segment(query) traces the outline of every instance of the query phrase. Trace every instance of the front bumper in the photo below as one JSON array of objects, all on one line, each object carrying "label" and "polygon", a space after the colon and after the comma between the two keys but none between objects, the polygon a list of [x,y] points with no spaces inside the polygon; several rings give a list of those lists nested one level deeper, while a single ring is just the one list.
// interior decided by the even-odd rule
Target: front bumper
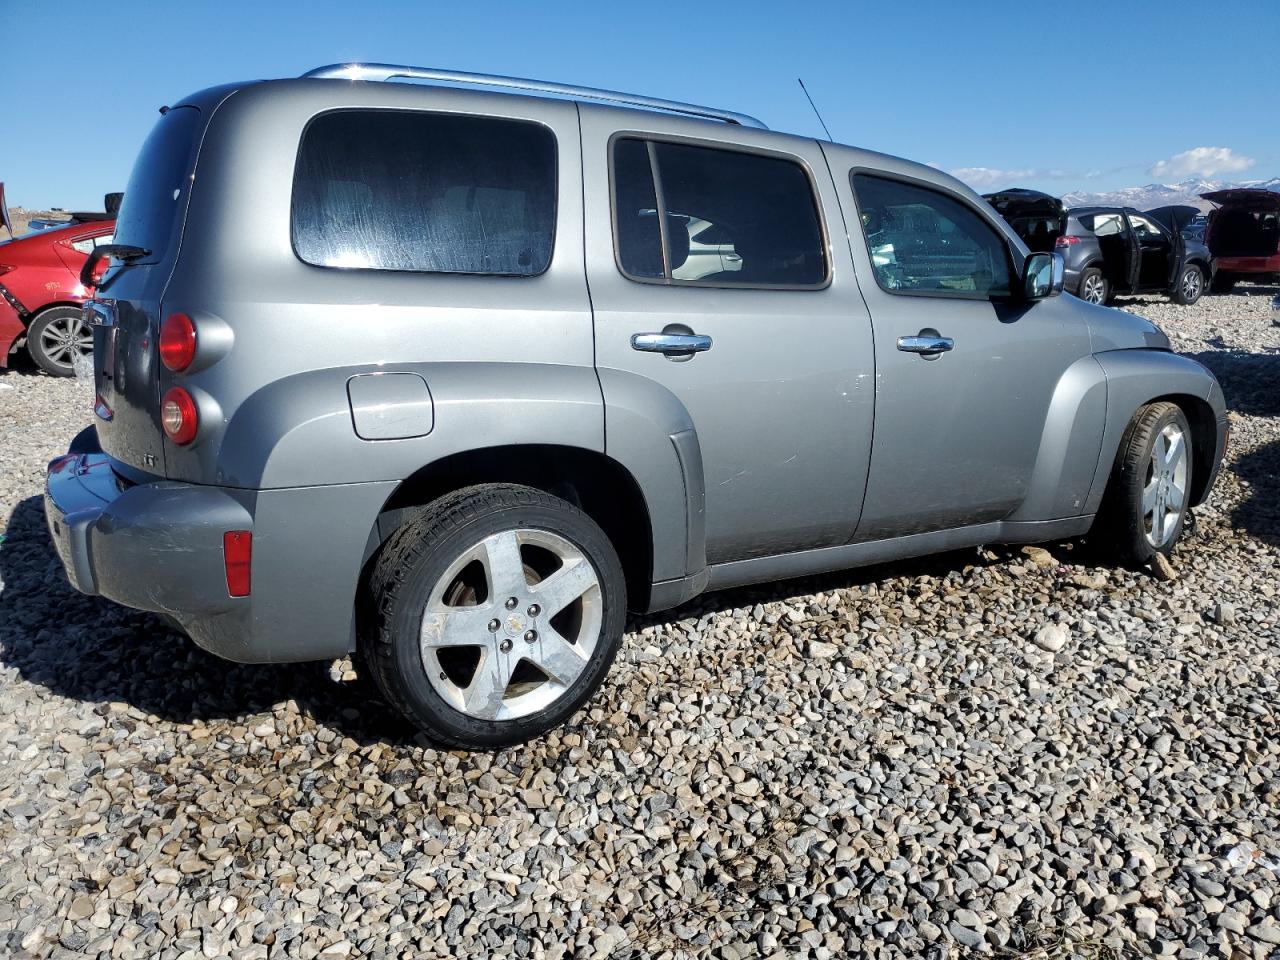
[{"label": "front bumper", "polygon": [[[341,656],[352,648],[356,586],[373,521],[389,492],[381,483],[255,491],[162,480],[132,484],[113,469],[111,457],[95,450],[69,453],[49,463],[44,506],[51,537],[71,584],[82,593],[103,596],[123,605],[162,614],[176,620],[197,645],[221,657],[240,662],[300,661]],[[229,596],[222,545],[224,532],[249,529],[254,535],[252,589],[250,597]]]}]

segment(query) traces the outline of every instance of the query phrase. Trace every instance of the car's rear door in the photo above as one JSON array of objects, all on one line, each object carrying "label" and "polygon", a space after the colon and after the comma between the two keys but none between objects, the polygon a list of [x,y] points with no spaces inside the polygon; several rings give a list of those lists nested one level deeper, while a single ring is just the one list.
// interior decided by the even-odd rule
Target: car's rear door
[{"label": "car's rear door", "polygon": [[[710,564],[847,542],[859,517],[870,450],[874,396],[873,344],[867,311],[858,289],[847,244],[828,242],[828,228],[841,237],[839,206],[818,144],[734,126],[583,104],[581,110],[586,214],[586,258],[596,335],[596,358],[606,405],[606,448],[622,427],[609,418],[624,390],[645,390],[655,408],[677,401],[688,414],[700,445],[705,486],[706,555]],[[688,222],[733,250],[729,264],[696,277],[688,272]],[[676,340],[701,349],[651,352],[655,337],[705,338]]]}]

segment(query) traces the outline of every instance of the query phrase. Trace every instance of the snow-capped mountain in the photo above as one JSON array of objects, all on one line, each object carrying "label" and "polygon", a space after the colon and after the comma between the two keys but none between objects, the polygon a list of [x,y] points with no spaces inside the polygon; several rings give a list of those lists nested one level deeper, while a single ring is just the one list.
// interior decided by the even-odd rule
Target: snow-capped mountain
[{"label": "snow-capped mountain", "polygon": [[1204,210],[1210,209],[1213,205],[1199,196],[1204,193],[1231,188],[1258,188],[1280,192],[1280,177],[1263,180],[1231,181],[1192,178],[1173,184],[1150,184],[1119,189],[1114,191],[1093,193],[1078,191],[1066,194],[1061,198],[1067,207],[1095,205],[1126,206],[1144,210],[1167,205],[1184,204],[1196,206]]}]

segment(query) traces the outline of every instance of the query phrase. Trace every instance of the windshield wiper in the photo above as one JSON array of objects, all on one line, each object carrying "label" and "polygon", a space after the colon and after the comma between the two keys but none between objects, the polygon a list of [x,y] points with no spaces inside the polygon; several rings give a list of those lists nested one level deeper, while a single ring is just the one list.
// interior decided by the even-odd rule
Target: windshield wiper
[{"label": "windshield wiper", "polygon": [[94,272],[98,264],[103,258],[112,257],[125,262],[145,257],[151,254],[150,250],[137,246],[125,244],[104,244],[94,248],[80,271],[79,278],[82,285],[86,287],[96,286]]}]

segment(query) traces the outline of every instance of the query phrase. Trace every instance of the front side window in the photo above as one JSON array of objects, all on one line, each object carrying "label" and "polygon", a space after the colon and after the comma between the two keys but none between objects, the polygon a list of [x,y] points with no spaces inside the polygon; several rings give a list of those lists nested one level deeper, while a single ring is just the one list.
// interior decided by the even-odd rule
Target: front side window
[{"label": "front side window", "polygon": [[312,121],[303,135],[295,174],[292,204],[292,238],[297,255],[307,263],[329,267],[449,273],[531,276],[544,272],[550,264],[554,242],[556,206],[556,145],[553,133],[544,126],[529,121],[402,111],[347,110],[323,114]]},{"label": "front side window", "polygon": [[628,138],[615,140],[613,151],[614,207],[617,261],[624,274],[634,279],[727,286],[817,287],[827,280],[825,245],[816,200],[808,177],[801,164],[786,159],[715,148]]},{"label": "front side window", "polygon": [[1139,241],[1153,241],[1165,239],[1163,231],[1153,222],[1143,217],[1131,214],[1129,218],[1137,237]]},{"label": "front side window", "polygon": [[1002,235],[964,203],[940,191],[874,175],[855,173],[851,178],[877,283],[889,293],[915,293],[972,298],[999,298],[1011,295],[1011,274],[1007,245]]}]

